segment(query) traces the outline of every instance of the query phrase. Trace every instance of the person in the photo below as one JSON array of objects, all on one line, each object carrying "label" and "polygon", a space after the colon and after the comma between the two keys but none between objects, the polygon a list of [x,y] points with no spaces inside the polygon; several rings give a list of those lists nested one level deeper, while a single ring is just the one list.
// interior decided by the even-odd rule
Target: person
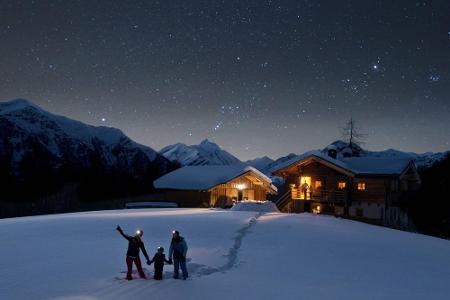
[{"label": "person", "polygon": [[134,261],[140,277],[146,280],[146,276],[142,268],[141,261],[139,255],[140,249],[147,260],[147,264],[150,261],[143,242],[142,240],[143,232],[142,230],[137,230],[135,236],[130,236],[124,233],[120,226],[117,226],[116,230],[129,242],[126,257],[127,271],[126,280],[132,280],[132,266]]},{"label": "person", "polygon": [[303,194],[303,199],[306,199],[304,200],[308,199],[307,195],[309,188],[309,187],[308,183],[305,182],[301,185],[301,189]]},{"label": "person", "polygon": [[154,279],[157,280],[162,280],[163,272],[164,262],[171,264],[171,262],[170,261],[166,259],[164,252],[164,248],[160,246],[160,247],[157,248],[157,252],[156,253],[150,262],[147,262],[148,266],[154,263]]},{"label": "person", "polygon": [[[184,281],[188,278],[188,274],[186,266],[186,256],[188,248],[184,238],[180,236],[178,231],[174,230],[173,233],[172,239],[169,250],[169,262],[174,264],[174,274],[173,278],[178,280],[179,276],[179,268],[181,267]],[[173,257],[173,262],[172,260]]]}]

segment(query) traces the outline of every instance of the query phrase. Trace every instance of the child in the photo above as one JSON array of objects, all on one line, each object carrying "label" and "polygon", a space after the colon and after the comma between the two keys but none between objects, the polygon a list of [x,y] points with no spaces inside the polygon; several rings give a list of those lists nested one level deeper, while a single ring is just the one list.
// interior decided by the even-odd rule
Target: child
[{"label": "child", "polygon": [[154,271],[155,269],[154,278],[156,280],[162,280],[162,278],[164,262],[171,264],[171,262],[166,259],[164,252],[164,248],[162,247],[158,247],[157,249],[157,253],[156,253],[151,261],[147,262],[148,265],[151,265],[154,261]]}]

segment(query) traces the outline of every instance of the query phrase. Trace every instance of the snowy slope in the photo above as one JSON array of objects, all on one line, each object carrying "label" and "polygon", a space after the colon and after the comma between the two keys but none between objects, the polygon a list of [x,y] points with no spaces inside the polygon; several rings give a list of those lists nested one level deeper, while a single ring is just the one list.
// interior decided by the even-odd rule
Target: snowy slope
[{"label": "snowy slope", "polygon": [[291,153],[286,156],[281,157],[276,160],[272,163],[267,166],[265,172],[269,174],[271,174],[272,171],[280,169],[282,167],[286,166],[295,161],[299,159],[317,151],[318,150],[313,150],[311,151],[305,152],[305,153],[301,155],[296,155],[298,154]]},{"label": "snowy slope", "polygon": [[205,139],[198,145],[188,145],[180,143],[167,146],[160,150],[159,153],[171,161],[179,163],[182,166],[209,165],[227,165],[242,164],[242,162],[238,159],[226,151],[222,149],[216,144]]},{"label": "snowy slope", "polygon": [[[0,234],[7,247],[0,247],[0,281],[0,299],[184,299],[388,299],[447,299],[450,292],[450,241],[324,216],[271,213],[262,215],[255,212],[241,212],[200,209],[146,209],[96,212],[32,217],[0,220]],[[146,247],[151,254],[161,245],[168,249],[171,230],[175,228],[181,231],[189,246],[188,257],[189,281],[171,279],[172,267],[166,265],[164,281],[139,280],[124,281],[126,242],[114,229],[118,223],[129,233],[138,228],[143,229]],[[153,267],[145,266],[146,272],[151,274]]]},{"label": "snowy slope", "polygon": [[[47,112],[29,101],[20,99],[7,102],[0,102],[0,178],[14,183],[15,190],[7,192],[16,195],[21,186],[29,186],[34,184],[41,194],[48,192],[57,184],[62,185],[68,182],[79,180],[93,173],[102,178],[111,174],[119,181],[123,178],[131,178],[137,183],[146,184],[151,190],[151,182],[156,178],[174,169],[175,165],[149,147],[134,142],[121,131],[115,128],[91,126],[81,122]],[[4,189],[0,193],[0,198],[6,193]]]},{"label": "snowy slope", "polygon": [[262,156],[264,157],[255,158],[257,159],[248,160],[245,162],[246,164],[255,168],[261,171],[267,170],[268,166],[274,162],[274,160],[266,156]]}]

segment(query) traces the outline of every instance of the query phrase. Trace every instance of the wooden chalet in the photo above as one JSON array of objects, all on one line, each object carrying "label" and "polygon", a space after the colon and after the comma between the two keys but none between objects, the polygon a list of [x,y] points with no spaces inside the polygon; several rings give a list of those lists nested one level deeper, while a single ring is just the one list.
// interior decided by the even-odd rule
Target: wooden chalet
[{"label": "wooden chalet", "polygon": [[265,201],[268,194],[276,194],[277,190],[270,179],[258,170],[252,167],[241,165],[234,165],[230,166],[187,166],[176,170],[161,177],[154,182],[154,186],[159,192],[162,201],[176,202],[181,207],[231,207],[236,201],[249,200]]},{"label": "wooden chalet", "polygon": [[284,192],[276,202],[280,210],[287,212],[309,212],[333,214],[382,221],[389,219],[396,223],[399,218],[405,217],[400,208],[400,203],[408,193],[414,192],[420,184],[420,179],[414,161],[409,159],[365,157],[353,157],[347,154],[338,158],[335,148],[323,152],[317,151],[293,159],[280,168],[274,171],[273,175],[282,177],[285,181]]}]

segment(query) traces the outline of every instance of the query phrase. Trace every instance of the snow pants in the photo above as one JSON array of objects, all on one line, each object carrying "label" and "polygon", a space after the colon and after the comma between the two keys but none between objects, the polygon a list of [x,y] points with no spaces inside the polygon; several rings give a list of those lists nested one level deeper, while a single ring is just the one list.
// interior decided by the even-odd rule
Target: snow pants
[{"label": "snow pants", "polygon": [[154,273],[154,279],[157,280],[162,280],[163,274],[163,265],[161,266],[156,266],[155,264]]},{"label": "snow pants", "polygon": [[186,266],[186,258],[176,258],[174,255],[174,261],[173,259],[174,267],[174,278],[178,278],[179,276],[179,269],[181,266],[181,268],[184,280],[185,279],[188,277],[188,274]]},{"label": "snow pants", "polygon": [[132,280],[132,267],[133,261],[135,264],[140,277],[146,279],[145,273],[143,271],[140,258],[138,257],[133,257],[127,256],[126,258],[127,270],[127,274],[126,279],[128,280]]}]

